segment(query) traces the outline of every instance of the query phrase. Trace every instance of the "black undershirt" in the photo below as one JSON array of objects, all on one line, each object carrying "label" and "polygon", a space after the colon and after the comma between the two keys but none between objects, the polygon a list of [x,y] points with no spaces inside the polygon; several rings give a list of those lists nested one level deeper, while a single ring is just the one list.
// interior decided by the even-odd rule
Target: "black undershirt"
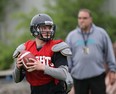
[{"label": "black undershirt", "polygon": [[53,56],[52,57],[52,63],[54,63],[55,67],[58,67],[62,65],[68,65],[67,62],[67,57],[62,55],[60,52],[54,52]]}]

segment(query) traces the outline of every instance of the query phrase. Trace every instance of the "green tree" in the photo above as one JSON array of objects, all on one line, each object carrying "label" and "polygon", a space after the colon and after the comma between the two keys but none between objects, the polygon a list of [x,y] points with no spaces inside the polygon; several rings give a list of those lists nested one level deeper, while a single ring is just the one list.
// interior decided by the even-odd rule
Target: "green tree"
[{"label": "green tree", "polygon": [[87,8],[91,10],[93,15],[93,19],[95,24],[102,27],[107,30],[113,42],[116,40],[116,34],[115,30],[116,24],[116,17],[114,17],[107,13],[104,13],[102,7],[104,3],[107,0],[55,0],[55,1],[51,3],[47,3],[52,0],[47,1],[49,0],[47,0],[46,6],[47,10],[47,13],[51,15],[55,21],[55,24],[56,22],[58,28],[57,29],[57,38],[61,38],[65,39],[66,35],[68,34],[70,30],[74,29],[77,25],[77,19],[76,19],[78,11],[79,11],[79,9],[83,8]]},{"label": "green tree", "polygon": [[[4,22],[6,18],[6,17],[10,11],[12,11],[18,8],[19,4],[20,4],[19,1],[20,0],[1,0],[0,4],[0,55],[1,53],[0,58],[0,69],[8,69],[13,62],[12,57],[12,53],[14,49],[13,48],[12,43],[7,44],[6,40],[7,41],[11,39],[8,38],[10,38],[10,34],[12,33],[6,34],[9,33],[5,31],[1,31],[1,28],[3,28],[2,25]],[[3,36],[5,40],[2,40],[1,36],[2,38]],[[5,28],[7,28],[6,26]]]},{"label": "green tree", "polygon": [[0,22],[3,22],[7,14],[7,12],[11,11],[12,10],[16,10],[14,9],[18,8],[19,4],[19,0],[0,0]]},{"label": "green tree", "polygon": [[[22,43],[28,40],[33,38],[33,37],[30,32],[30,22],[33,16],[37,14],[38,12],[38,10],[34,8],[30,11],[30,12],[26,14],[21,12],[19,12],[15,14],[14,15],[13,17],[19,21],[19,24],[17,24],[16,31],[14,31],[14,32],[15,37],[16,35],[15,40],[13,44],[17,46],[18,45],[21,43]],[[19,32],[23,32],[20,34],[19,36]]]}]

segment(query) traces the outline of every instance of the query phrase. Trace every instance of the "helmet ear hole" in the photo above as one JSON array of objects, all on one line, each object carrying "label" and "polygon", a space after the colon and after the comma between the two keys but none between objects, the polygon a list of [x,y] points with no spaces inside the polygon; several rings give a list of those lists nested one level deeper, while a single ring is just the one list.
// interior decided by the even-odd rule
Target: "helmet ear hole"
[{"label": "helmet ear hole", "polygon": [[36,30],[38,29],[34,26],[30,26],[30,30],[32,35],[35,37],[39,35],[39,31]]},{"label": "helmet ear hole", "polygon": [[54,23],[53,28],[54,32],[56,29],[56,25]]}]

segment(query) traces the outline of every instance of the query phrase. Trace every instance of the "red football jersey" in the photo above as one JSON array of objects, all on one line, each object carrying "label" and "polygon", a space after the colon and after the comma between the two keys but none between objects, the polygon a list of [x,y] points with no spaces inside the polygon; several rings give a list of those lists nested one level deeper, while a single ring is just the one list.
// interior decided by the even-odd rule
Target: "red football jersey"
[{"label": "red football jersey", "polygon": [[[51,58],[53,54],[53,51],[51,50],[52,46],[61,42],[63,41],[61,40],[52,40],[48,42],[38,51],[36,47],[36,42],[34,40],[30,40],[25,43],[26,49],[27,50],[29,51],[36,56],[37,60],[38,58],[40,62],[51,67],[54,67],[54,65],[51,61]],[[29,83],[33,86],[37,86],[46,84],[53,80],[54,80],[54,78],[48,75],[46,75],[41,71],[34,71],[32,72],[26,72],[26,78]]]}]

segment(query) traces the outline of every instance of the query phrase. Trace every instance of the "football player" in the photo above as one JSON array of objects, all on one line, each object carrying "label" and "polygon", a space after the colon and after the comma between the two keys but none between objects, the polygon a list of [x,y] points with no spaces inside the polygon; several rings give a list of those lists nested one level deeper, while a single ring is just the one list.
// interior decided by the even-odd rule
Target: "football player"
[{"label": "football player", "polygon": [[[56,26],[53,22],[52,18],[49,15],[45,14],[36,14],[32,19],[30,24],[30,28],[31,34],[36,38],[33,40],[29,40],[26,42],[18,46],[14,52],[13,57],[16,61],[15,67],[13,72],[13,76],[14,80],[16,83],[21,82],[26,76],[26,80],[29,82],[31,90],[31,94],[66,94],[70,89],[67,84],[66,81],[69,77],[70,75],[68,71],[67,60],[67,56],[69,56],[72,54],[70,50],[68,45],[62,40],[53,40],[55,34]],[[29,62],[26,64],[30,66],[26,70],[23,68],[23,64],[22,61],[20,57],[20,53],[22,50],[26,50],[31,52],[36,58],[37,60],[31,58],[29,59],[35,63]],[[72,85],[73,82],[71,78],[70,77],[70,81],[67,83]]]}]

